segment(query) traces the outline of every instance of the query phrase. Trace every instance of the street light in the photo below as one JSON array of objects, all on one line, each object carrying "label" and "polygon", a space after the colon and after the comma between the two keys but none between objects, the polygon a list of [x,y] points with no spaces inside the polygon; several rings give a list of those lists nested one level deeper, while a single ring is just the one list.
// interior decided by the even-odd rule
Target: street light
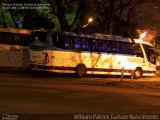
[{"label": "street light", "polygon": [[93,20],[94,19],[90,17],[88,20],[88,23],[85,25],[83,25],[83,28],[89,25],[89,22],[90,24]]},{"label": "street light", "polygon": [[140,34],[140,38],[139,39],[140,41],[143,40],[144,37],[145,39],[147,32],[143,32],[145,33]]}]

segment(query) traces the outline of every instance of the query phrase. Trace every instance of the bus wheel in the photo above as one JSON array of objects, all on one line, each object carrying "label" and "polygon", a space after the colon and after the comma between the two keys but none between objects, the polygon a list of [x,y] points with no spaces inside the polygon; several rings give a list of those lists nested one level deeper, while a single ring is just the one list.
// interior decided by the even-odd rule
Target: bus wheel
[{"label": "bus wheel", "polygon": [[79,77],[83,77],[86,73],[86,66],[83,64],[78,64],[76,68],[76,76]]},{"label": "bus wheel", "polygon": [[143,70],[140,68],[136,68],[134,72],[134,78],[137,79],[141,77],[142,77],[143,73]]}]

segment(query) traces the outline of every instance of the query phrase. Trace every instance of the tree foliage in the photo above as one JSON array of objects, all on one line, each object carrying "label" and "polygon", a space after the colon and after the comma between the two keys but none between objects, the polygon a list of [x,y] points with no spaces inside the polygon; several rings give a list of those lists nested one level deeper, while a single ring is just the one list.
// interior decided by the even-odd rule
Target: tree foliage
[{"label": "tree foliage", "polygon": [[86,12],[87,11],[89,11],[88,16],[92,15],[96,21],[93,23],[97,26],[95,28],[97,32],[99,32],[109,34],[118,34],[122,35],[125,33],[127,36],[126,32],[127,34],[128,29],[133,29],[135,30],[136,23],[134,21],[134,17],[136,17],[136,13],[135,12],[136,6],[144,2],[143,0],[100,0],[95,0],[89,3],[93,5],[89,5],[91,6],[87,8]]},{"label": "tree foliage", "polygon": [[[153,0],[26,0],[1,0],[0,13],[0,21],[0,25],[3,27],[8,27],[13,26],[18,28],[22,28],[33,29],[43,28],[51,30],[71,31],[78,32],[97,33],[114,34],[119,35],[132,36],[131,37],[136,35],[136,28],[138,24],[137,23],[135,19],[137,16],[136,10],[139,4],[142,4],[143,2],[150,1],[155,1]],[[35,3],[39,4],[43,3],[44,4],[51,4],[50,9],[33,9],[9,10],[11,9],[6,10],[2,9],[2,3],[26,3],[31,4]],[[91,22],[86,28],[81,27],[87,23],[88,19],[91,15],[92,16],[94,20],[92,24]],[[156,0],[157,3],[160,0]]]},{"label": "tree foliage", "polygon": [[[53,12],[52,10],[52,13],[56,16],[57,16],[58,19],[60,24],[61,31],[73,31],[73,30],[76,26],[77,22],[78,22],[82,12],[81,12],[83,8],[84,0],[49,0],[47,1],[51,4]],[[70,22],[71,21],[73,22]]]},{"label": "tree foliage", "polygon": [[[52,25],[52,23],[48,17],[49,14],[47,10],[31,9],[2,9],[7,13],[9,13],[10,19],[12,19],[13,24],[14,22],[14,27],[19,28],[33,29],[40,28],[47,28],[54,27],[50,25]],[[3,4],[11,4],[11,5],[15,3],[16,4],[22,4],[20,3],[25,4],[23,3],[28,4],[39,4],[44,2],[46,0],[26,0],[28,1],[24,0],[1,0],[1,4],[3,7]],[[8,23],[7,19],[5,22]],[[48,13],[47,15],[44,13]],[[11,25],[10,27],[12,27]]]}]

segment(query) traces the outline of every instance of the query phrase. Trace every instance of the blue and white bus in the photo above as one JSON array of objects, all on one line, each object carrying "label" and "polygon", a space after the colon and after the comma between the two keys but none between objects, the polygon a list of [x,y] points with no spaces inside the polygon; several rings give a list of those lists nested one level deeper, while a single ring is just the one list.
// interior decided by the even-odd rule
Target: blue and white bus
[{"label": "blue and white bus", "polygon": [[119,36],[115,36],[98,34],[93,35],[85,34],[79,34],[67,32],[43,32],[37,31],[39,32],[32,32],[31,35],[29,51],[30,55],[29,68],[37,70],[42,70],[58,72],[63,73],[75,73],[79,78],[86,74],[97,74],[116,75],[120,75],[123,67],[124,69],[124,75],[131,75],[131,71],[134,70],[134,77],[139,78],[143,76],[154,76],[156,72],[156,59],[152,44],[146,42],[128,38],[124,38]]}]

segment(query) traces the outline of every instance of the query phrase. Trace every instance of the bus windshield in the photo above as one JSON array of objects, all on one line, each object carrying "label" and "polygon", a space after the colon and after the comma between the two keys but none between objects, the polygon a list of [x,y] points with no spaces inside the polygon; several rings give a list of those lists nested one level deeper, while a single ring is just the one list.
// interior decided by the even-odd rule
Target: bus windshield
[{"label": "bus windshield", "polygon": [[156,58],[155,53],[153,47],[147,45],[143,45],[144,49],[145,50],[148,61],[154,64],[156,64]]},{"label": "bus windshield", "polygon": [[46,48],[47,40],[47,33],[45,32],[33,32],[30,37],[30,49],[34,49],[38,50],[45,49]]}]

